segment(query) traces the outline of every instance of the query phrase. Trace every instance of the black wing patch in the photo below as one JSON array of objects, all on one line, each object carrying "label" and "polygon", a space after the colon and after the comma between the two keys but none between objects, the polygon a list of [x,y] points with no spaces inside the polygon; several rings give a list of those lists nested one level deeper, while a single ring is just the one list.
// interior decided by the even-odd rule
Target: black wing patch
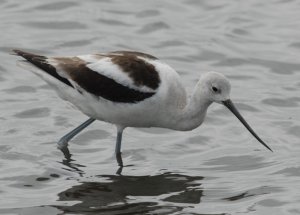
[{"label": "black wing patch", "polygon": [[71,79],[75,82],[82,88],[93,95],[98,96],[113,102],[126,103],[134,103],[139,102],[148,98],[154,95],[156,93],[145,92],[141,92],[118,83],[114,80],[96,72],[88,68],[85,64],[82,64],[78,66],[77,65],[76,70],[71,71],[67,71]]}]

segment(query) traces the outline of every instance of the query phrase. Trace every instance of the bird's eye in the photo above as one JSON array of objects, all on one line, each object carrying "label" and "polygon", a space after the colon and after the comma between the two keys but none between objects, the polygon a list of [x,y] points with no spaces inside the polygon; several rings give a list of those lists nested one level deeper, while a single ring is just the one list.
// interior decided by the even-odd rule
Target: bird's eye
[{"label": "bird's eye", "polygon": [[214,92],[218,92],[219,91],[217,87],[213,86],[212,85],[212,89]]}]

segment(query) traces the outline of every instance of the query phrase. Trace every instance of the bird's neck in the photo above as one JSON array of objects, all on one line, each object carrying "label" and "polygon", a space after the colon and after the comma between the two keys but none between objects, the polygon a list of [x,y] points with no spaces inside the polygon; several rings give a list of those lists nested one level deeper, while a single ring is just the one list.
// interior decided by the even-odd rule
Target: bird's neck
[{"label": "bird's neck", "polygon": [[194,90],[194,91],[191,96],[187,102],[187,104],[179,113],[176,118],[176,128],[173,128],[173,129],[185,131],[194,129],[201,125],[206,115],[207,109],[212,102],[207,99],[203,92],[199,87],[199,83],[198,83]]}]

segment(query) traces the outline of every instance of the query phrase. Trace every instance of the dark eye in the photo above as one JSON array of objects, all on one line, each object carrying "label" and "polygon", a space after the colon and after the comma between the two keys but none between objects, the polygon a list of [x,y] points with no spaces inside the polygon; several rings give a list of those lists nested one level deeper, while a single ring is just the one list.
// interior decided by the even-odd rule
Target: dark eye
[{"label": "dark eye", "polygon": [[212,85],[212,89],[214,92],[218,92],[219,91],[217,87],[213,86]]}]

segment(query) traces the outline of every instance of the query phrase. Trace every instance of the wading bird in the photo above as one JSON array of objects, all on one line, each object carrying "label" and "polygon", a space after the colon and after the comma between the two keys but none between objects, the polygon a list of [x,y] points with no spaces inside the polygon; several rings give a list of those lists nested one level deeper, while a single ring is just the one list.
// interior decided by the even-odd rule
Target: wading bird
[{"label": "wading bird", "polygon": [[241,122],[258,141],[267,148],[272,151],[256,134],[240,114],[230,99],[230,92],[231,86],[229,82],[222,74],[215,72],[208,72],[201,76],[191,96],[188,97],[177,72],[168,65],[151,55],[139,52],[125,51],[119,51],[70,57],[48,57],[34,54],[19,50],[14,50],[15,54],[25,59],[22,65],[39,76],[55,89],[61,98],[70,102],[90,118],[57,141],[60,149],[67,147],[69,140],[97,119],[103,121],[115,124],[117,128],[117,134],[115,150],[117,157],[121,155],[121,143],[123,130],[127,127],[159,127],[182,131],[191,130],[201,125],[204,120],[208,107],[214,102],[225,105]]}]

